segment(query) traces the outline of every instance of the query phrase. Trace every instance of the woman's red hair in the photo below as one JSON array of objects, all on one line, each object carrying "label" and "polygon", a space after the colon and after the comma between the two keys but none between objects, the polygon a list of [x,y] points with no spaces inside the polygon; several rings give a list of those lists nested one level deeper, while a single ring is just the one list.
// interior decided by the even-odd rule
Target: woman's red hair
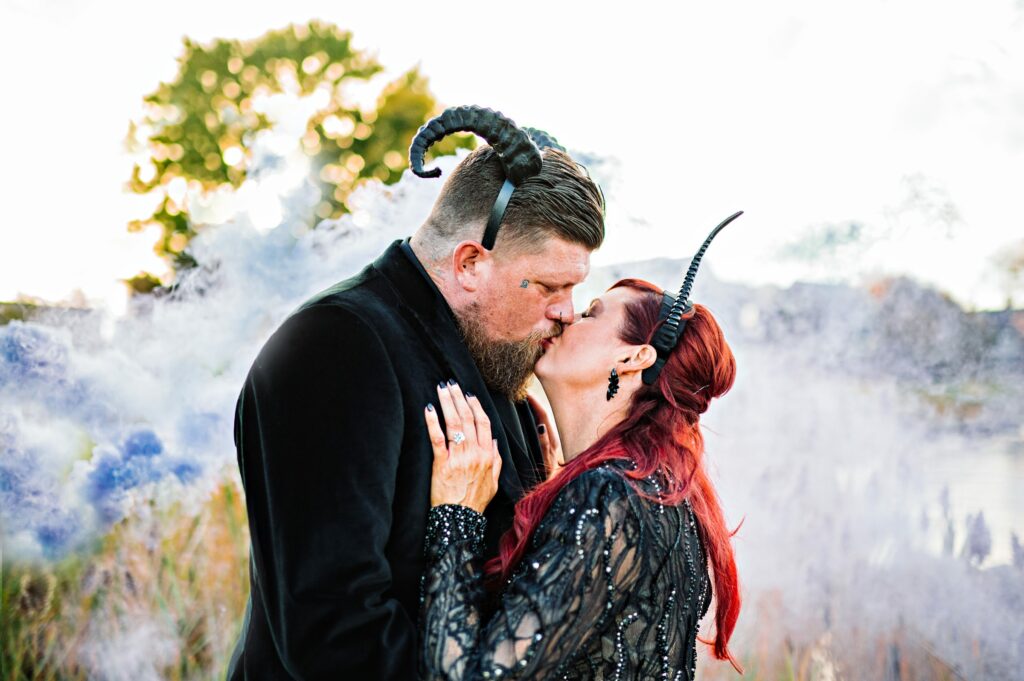
[{"label": "woman's red hair", "polygon": [[[673,506],[688,499],[697,519],[704,552],[711,567],[715,602],[715,639],[701,641],[711,646],[714,657],[729,660],[738,671],[743,672],[727,648],[737,620],[741,602],[734,552],[719,500],[704,465],[704,443],[698,416],[706,410],[711,399],[729,391],[735,379],[735,359],[716,321],[705,307],[695,303],[679,341],[654,385],[637,389],[626,418],[561,469],[555,476],[537,485],[516,504],[512,528],[501,538],[498,555],[484,565],[488,584],[495,589],[506,582],[525,553],[531,535],[560,492],[574,478],[611,460],[631,459],[637,466],[625,474],[636,480],[661,472],[664,490],[660,502]],[[625,319],[618,333],[624,342],[636,345],[650,343],[659,325],[662,291],[651,284],[637,279],[623,279],[611,288],[628,287],[642,293],[625,305]]]}]

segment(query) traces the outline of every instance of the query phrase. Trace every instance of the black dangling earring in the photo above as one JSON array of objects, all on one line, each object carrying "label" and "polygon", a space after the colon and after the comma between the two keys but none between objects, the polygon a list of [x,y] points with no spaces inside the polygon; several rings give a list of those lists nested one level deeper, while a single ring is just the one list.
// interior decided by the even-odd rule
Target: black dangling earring
[{"label": "black dangling earring", "polygon": [[619,377],[615,368],[612,368],[609,379],[609,385],[606,397],[606,399],[610,401],[615,396],[619,389]]}]

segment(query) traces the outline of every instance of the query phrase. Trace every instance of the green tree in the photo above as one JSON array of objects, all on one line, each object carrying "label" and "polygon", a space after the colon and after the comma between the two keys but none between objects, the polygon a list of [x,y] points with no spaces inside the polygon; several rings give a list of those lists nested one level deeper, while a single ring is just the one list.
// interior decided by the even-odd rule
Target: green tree
[{"label": "green tree", "polygon": [[[357,184],[373,177],[389,184],[398,180],[407,165],[407,150],[418,127],[440,110],[424,78],[416,67],[385,86],[373,109],[359,108],[346,99],[345,87],[353,81],[367,81],[383,70],[375,58],[351,47],[351,34],[329,23],[313,21],[305,25],[292,25],[247,41],[218,39],[205,46],[186,38],[177,76],[144,98],[146,111],[141,120],[131,122],[128,139],[132,151],[144,151],[148,158],[134,167],[127,188],[138,194],[156,194],[159,203],[150,217],[130,222],[129,229],[136,232],[156,223],[162,231],[154,250],[177,269],[195,265],[185,248],[202,227],[189,212],[189,196],[209,197],[224,187],[239,188],[246,179],[252,160],[252,148],[257,135],[274,125],[255,105],[261,97],[287,92],[299,98],[315,95],[325,102],[311,117],[299,144],[312,161],[321,198],[307,219],[311,226],[319,219],[339,216],[347,211],[347,198]],[[470,135],[450,137],[431,149],[436,154],[453,153],[457,147],[473,148],[476,140]],[[154,277],[143,274],[126,282],[139,292],[152,287]]]}]

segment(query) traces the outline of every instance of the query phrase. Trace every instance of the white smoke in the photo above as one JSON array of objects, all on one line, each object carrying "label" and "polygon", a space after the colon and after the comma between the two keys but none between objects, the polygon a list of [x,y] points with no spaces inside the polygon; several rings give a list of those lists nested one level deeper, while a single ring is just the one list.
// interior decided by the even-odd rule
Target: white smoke
[{"label": "white smoke", "polygon": [[[1011,678],[1024,664],[1023,572],[1008,565],[1020,546],[1009,541],[1006,521],[994,530],[987,521],[1006,509],[963,505],[954,492],[973,452],[994,442],[988,434],[956,429],[929,411],[918,373],[942,377],[959,355],[950,349],[962,333],[954,305],[929,316],[937,326],[916,331],[935,347],[919,348],[900,335],[927,296],[891,298],[893,311],[856,288],[798,287],[784,292],[717,283],[707,265],[693,293],[717,314],[736,353],[740,371],[735,389],[710,410],[705,421],[709,456],[730,521],[745,520],[736,542],[746,605],[737,634],[737,648],[750,648],[766,637],[774,647],[829,637],[845,679],[863,678],[842,663],[873,654],[866,631],[889,632],[902,628],[967,678]],[[305,207],[303,185],[282,198],[283,222],[263,230],[244,217],[203,232],[190,247],[199,264],[168,297],[138,299],[123,318],[43,320],[0,327],[0,500],[7,557],[51,560],[81,549],[141,498],[171,488],[173,498],[204,493],[218,471],[233,465],[232,418],[237,393],[258,348],[290,311],[312,294],[360,270],[394,239],[413,233],[427,214],[442,184],[407,176],[394,187],[368,183],[353,195],[353,213],[310,232],[296,229],[288,214]],[[138,653],[93,668],[100,678],[147,678],[176,650],[163,625],[155,620],[123,642]],[[577,303],[622,276],[639,276],[670,287],[678,284],[682,263],[656,260],[595,270]],[[817,245],[799,244],[792,249],[830,247],[857,250],[858,228],[844,228]],[[937,475],[931,464],[953,452],[963,458]],[[97,660],[108,654],[99,628],[89,644]],[[990,421],[1003,428],[1006,406],[1020,403],[1009,399]],[[437,162],[447,174],[459,159],[448,157]],[[729,248],[724,234],[708,261]],[[922,369],[919,354],[943,360]],[[612,218],[609,229],[629,220]]]},{"label": "white smoke", "polygon": [[[785,290],[758,289],[717,281],[712,264],[741,243],[744,217],[715,240],[691,296],[714,313],[737,357],[737,384],[702,417],[709,464],[731,525],[742,524],[735,540],[744,603],[733,648],[742,652],[802,650],[831,655],[827,667],[845,679],[881,679],[877,659],[900,659],[887,646],[901,637],[967,679],[1020,679],[1024,666],[1024,572],[1015,563],[1020,543],[1012,533],[1024,530],[1024,470],[1013,448],[1023,445],[1020,416],[1024,400],[1024,333],[1005,327],[999,340],[976,340],[994,332],[933,291],[903,279],[888,283],[874,294],[840,285],[798,285]],[[618,278],[635,275],[671,289],[680,284],[687,262],[656,260],[610,267],[594,272],[585,284],[584,299],[597,295]],[[824,239],[816,247],[829,249],[835,241]],[[957,413],[957,398],[969,407]]]},{"label": "white smoke", "polygon": [[[359,271],[394,239],[412,234],[428,213],[442,182],[404,179],[395,186],[367,183],[351,196],[352,213],[308,232],[293,228],[297,220],[286,219],[268,231],[259,230],[245,217],[201,233],[189,247],[201,266],[185,274],[172,294],[161,298],[136,298],[127,315],[111,320],[100,310],[82,318],[13,322],[0,328],[0,503],[8,557],[19,559],[57,558],[75,550],[119,519],[130,497],[153,483],[203,487],[206,472],[233,462],[232,420],[235,400],[249,366],[264,341],[289,312],[309,296]],[[304,185],[279,199],[298,215],[308,208],[301,199]],[[449,172],[459,158],[443,157],[436,164]],[[109,338],[99,330],[109,326]]]},{"label": "white smoke", "polygon": [[181,642],[177,634],[175,624],[169,617],[154,617],[150,615],[141,615],[133,618],[127,617],[116,618],[111,624],[101,619],[91,623],[79,655],[89,672],[89,678],[99,681],[159,681],[165,678],[163,671],[174,664],[180,653]]}]

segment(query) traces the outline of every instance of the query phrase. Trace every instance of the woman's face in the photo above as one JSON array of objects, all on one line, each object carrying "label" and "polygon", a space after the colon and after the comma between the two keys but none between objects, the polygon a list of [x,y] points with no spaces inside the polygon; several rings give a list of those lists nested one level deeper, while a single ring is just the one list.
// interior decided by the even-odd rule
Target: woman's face
[{"label": "woman's face", "polygon": [[593,387],[597,393],[606,390],[610,372],[617,362],[629,356],[633,347],[619,338],[619,331],[625,319],[625,304],[641,294],[630,287],[620,287],[608,291],[592,302],[585,312],[576,315],[574,323],[567,326],[560,336],[544,341],[544,353],[535,365],[534,371],[546,389],[556,385],[584,389]]}]

